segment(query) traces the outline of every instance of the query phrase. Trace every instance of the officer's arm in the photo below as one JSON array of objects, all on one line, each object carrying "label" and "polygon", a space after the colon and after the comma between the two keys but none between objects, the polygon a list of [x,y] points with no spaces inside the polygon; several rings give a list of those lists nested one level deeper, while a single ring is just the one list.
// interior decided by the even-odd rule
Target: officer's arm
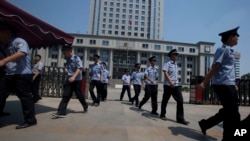
[{"label": "officer's arm", "polygon": [[220,63],[216,63],[214,64],[213,64],[211,68],[205,78],[203,82],[204,86],[206,86],[211,78],[218,69],[220,65]]},{"label": "officer's arm", "polygon": [[166,70],[162,71],[164,72],[164,76],[169,83],[170,85],[174,85],[174,84],[170,78],[170,77],[167,71]]},{"label": "officer's arm", "polygon": [[73,75],[73,76],[71,77],[76,78],[81,71],[81,69],[80,68],[76,69],[76,70]]},{"label": "officer's arm", "polygon": [[4,64],[4,65],[8,63],[9,62],[13,62],[18,60],[26,55],[26,53],[20,51],[18,52],[17,52],[13,54],[12,55],[5,58],[1,60]]},{"label": "officer's arm", "polygon": [[151,83],[155,83],[154,82],[146,73],[145,75],[146,79],[150,81]]}]

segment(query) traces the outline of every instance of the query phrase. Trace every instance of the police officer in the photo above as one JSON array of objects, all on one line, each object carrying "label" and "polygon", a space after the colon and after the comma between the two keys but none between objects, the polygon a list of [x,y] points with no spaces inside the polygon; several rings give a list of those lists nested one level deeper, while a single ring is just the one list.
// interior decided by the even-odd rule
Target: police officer
[{"label": "police officer", "polygon": [[157,81],[158,79],[158,69],[155,68],[155,63],[156,61],[155,56],[153,56],[149,58],[150,65],[145,71],[145,84],[146,82],[145,89],[145,94],[142,100],[139,105],[139,109],[141,109],[141,108],[149,99],[151,96],[151,103],[152,109],[151,114],[156,115],[158,115],[157,111],[158,107],[157,101],[158,87]]},{"label": "police officer", "polygon": [[212,86],[215,92],[219,98],[223,107],[219,111],[218,113],[208,119],[204,119],[199,122],[200,127],[203,133],[206,134],[206,130],[212,127],[222,121],[223,121],[223,127],[224,131],[222,140],[225,141],[232,140],[235,130],[235,129],[239,127],[240,123],[240,116],[238,108],[238,99],[235,80],[235,59],[233,47],[238,44],[238,39],[239,35],[237,31],[239,27],[220,33],[221,39],[223,45],[216,50],[212,66],[210,70],[206,76],[204,81],[200,84],[201,88],[205,88],[212,77]]},{"label": "police officer", "polygon": [[123,97],[126,90],[128,95],[129,101],[131,101],[131,93],[130,89],[131,83],[131,76],[129,74],[129,69],[125,69],[125,73],[122,77],[123,86],[122,91],[120,95],[120,101],[124,100],[123,99]]},{"label": "police officer", "polygon": [[66,115],[66,109],[69,101],[72,96],[73,92],[74,91],[83,108],[84,112],[83,110],[84,114],[88,109],[88,105],[83,94],[81,90],[82,82],[82,71],[83,65],[82,67],[82,62],[79,56],[74,55],[72,52],[72,47],[70,46],[65,45],[64,47],[63,45],[62,51],[66,59],[66,66],[68,71],[67,74],[67,78],[65,84],[64,82],[62,99],[61,101],[58,108],[57,113],[51,114],[55,117],[65,117]]},{"label": "police officer", "polygon": [[177,123],[180,123],[186,125],[190,123],[186,121],[185,121],[184,117],[183,98],[180,85],[179,84],[178,77],[178,73],[177,62],[178,54],[176,49],[172,49],[168,54],[169,58],[170,56],[170,61],[164,63],[163,71],[165,80],[164,81],[164,91],[162,99],[161,107],[161,111],[160,118],[163,120],[167,120],[165,116],[166,112],[166,108],[169,100],[171,96],[171,94],[177,103],[177,112],[176,117]]},{"label": "police officer", "polygon": [[133,84],[135,94],[131,101],[133,106],[135,100],[135,106],[138,107],[139,101],[139,97],[141,90],[141,86],[145,85],[144,84],[144,76],[140,71],[141,64],[137,63],[133,66],[135,67],[135,71],[133,71],[131,80]]},{"label": "police officer", "polygon": [[111,76],[109,72],[106,68],[106,63],[104,62],[102,62],[103,70],[103,81],[101,83],[101,87],[102,91],[101,89],[102,95],[101,94],[102,101],[104,101],[108,98],[107,97],[108,92],[107,87],[110,82]]},{"label": "police officer", "polygon": [[[100,56],[97,54],[96,53],[93,57],[94,61],[94,65],[93,63],[90,67],[90,75],[89,75],[91,80],[90,83],[89,90],[91,97],[93,101],[93,105],[95,106],[99,106],[100,102],[101,94],[101,83],[103,79],[102,76],[103,78],[103,68],[101,64],[99,63],[98,63]],[[97,91],[97,96],[95,96],[94,91],[94,87],[96,87]]]},{"label": "police officer", "polygon": [[37,124],[37,121],[35,117],[34,105],[31,92],[31,85],[32,75],[30,59],[29,47],[27,42],[23,39],[16,36],[17,30],[12,26],[0,20],[0,44],[4,45],[4,50],[8,56],[0,60],[0,67],[6,65],[6,75],[2,79],[3,83],[0,86],[0,109],[2,110],[4,105],[1,104],[4,103],[10,92],[10,90],[14,90],[21,102],[24,118],[24,123],[17,126],[16,125],[16,129],[20,129],[28,127]]},{"label": "police officer", "polygon": [[41,96],[39,94],[39,87],[41,79],[41,74],[43,70],[44,65],[43,64],[41,61],[41,55],[37,54],[35,55],[35,59],[34,59],[36,63],[33,67],[32,70],[33,75],[32,80],[32,88],[33,100],[35,103],[41,99]]}]

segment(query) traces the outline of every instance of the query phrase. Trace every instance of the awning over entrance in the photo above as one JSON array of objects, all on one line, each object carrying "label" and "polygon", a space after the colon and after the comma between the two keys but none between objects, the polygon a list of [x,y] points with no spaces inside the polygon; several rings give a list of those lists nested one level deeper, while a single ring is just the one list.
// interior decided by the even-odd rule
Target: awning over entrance
[{"label": "awning over entrance", "polygon": [[48,47],[53,46],[68,44],[72,44],[73,42],[74,37],[56,28],[41,20],[37,18],[17,7],[11,4],[5,0],[0,0],[0,19],[8,23],[13,26],[14,26],[19,29],[18,36],[24,38],[28,43],[31,49],[32,48],[44,48]]}]

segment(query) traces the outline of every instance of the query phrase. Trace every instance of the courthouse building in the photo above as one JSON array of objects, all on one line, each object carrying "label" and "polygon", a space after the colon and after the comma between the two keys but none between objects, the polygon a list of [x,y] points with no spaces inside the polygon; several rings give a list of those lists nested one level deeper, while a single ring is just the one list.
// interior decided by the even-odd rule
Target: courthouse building
[{"label": "courthouse building", "polygon": [[[144,71],[149,64],[148,59],[151,56],[156,56],[157,61],[156,66],[159,70],[159,81],[162,82],[164,78],[162,71],[163,63],[169,60],[169,57],[167,55],[169,51],[173,49],[177,49],[180,54],[178,58],[178,75],[180,82],[184,85],[188,85],[190,81],[190,75],[200,75],[204,76],[208,71],[212,63],[215,50],[214,47],[214,43],[208,42],[200,41],[196,43],[187,43],[167,41],[130,38],[101,36],[84,34],[71,34],[75,37],[73,45],[73,50],[74,54],[78,55],[83,61],[83,65],[85,68],[89,68],[89,65],[93,63],[93,55],[97,53],[101,56],[100,58],[100,62],[107,62],[107,69],[109,69],[113,79],[120,79],[122,75],[125,68],[128,68],[132,71],[135,63],[141,63],[141,70]],[[46,66],[64,67],[65,63],[64,57],[61,51],[61,46],[51,47],[53,48],[41,49],[36,52],[42,55],[42,60]]]},{"label": "courthouse building", "polygon": [[[163,40],[163,34],[164,0],[91,0],[88,33],[86,34],[72,34],[75,38],[73,43],[74,53],[79,56],[80,56],[83,61],[83,66],[89,69],[89,65],[93,63],[92,55],[97,54],[101,55],[100,62],[106,62],[113,79],[120,79],[125,68],[129,68],[132,72],[135,63],[142,63],[141,70],[144,71],[149,64],[147,59],[151,56],[156,56],[157,61],[156,66],[159,70],[159,80],[161,83],[164,79],[162,71],[163,63],[169,59],[167,55],[170,50],[175,49],[180,53],[178,60],[178,78],[183,85],[189,85],[191,75],[200,75],[204,76],[207,72],[212,63],[215,49],[214,48],[214,43],[203,41],[197,41],[197,43],[188,43],[167,41]],[[45,49],[47,50],[42,49],[38,51],[43,57],[44,66],[64,67],[65,62],[64,58],[61,52],[61,46]]]}]

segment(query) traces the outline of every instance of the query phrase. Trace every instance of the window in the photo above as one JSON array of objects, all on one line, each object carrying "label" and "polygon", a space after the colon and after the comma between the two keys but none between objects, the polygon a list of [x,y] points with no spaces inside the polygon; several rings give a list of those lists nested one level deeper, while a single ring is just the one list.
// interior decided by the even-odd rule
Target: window
[{"label": "window", "polygon": [[187,61],[193,61],[193,58],[191,57],[187,57]]},{"label": "window", "polygon": [[187,68],[192,68],[192,64],[187,64]]},{"label": "window", "polygon": [[181,75],[181,71],[179,69],[178,74],[179,75]]},{"label": "window", "polygon": [[112,29],[112,25],[109,25],[108,28],[111,29]]},{"label": "window", "polygon": [[142,44],[142,48],[147,49],[148,49],[148,44]]},{"label": "window", "polygon": [[166,46],[166,50],[169,51],[170,51],[174,48],[171,46]]},{"label": "window", "polygon": [[109,46],[109,41],[105,40],[103,40],[102,43],[103,46]]},{"label": "window", "polygon": [[187,75],[192,75],[192,71],[187,71]]},{"label": "window", "polygon": [[155,45],[154,48],[156,50],[161,50],[161,46],[159,45]]},{"label": "window", "polygon": [[184,52],[184,47],[178,47],[178,52]]},{"label": "window", "polygon": [[84,49],[82,48],[77,48],[77,53],[83,53],[84,51]]},{"label": "window", "polygon": [[58,55],[56,54],[52,54],[51,57],[53,59],[57,59],[58,57]]},{"label": "window", "polygon": [[83,39],[77,39],[76,42],[78,44],[82,44],[83,43]]},{"label": "window", "polygon": [[90,40],[89,44],[91,45],[95,45],[96,44],[96,40]]},{"label": "window", "polygon": [[189,48],[189,52],[191,53],[195,53],[195,48]]},{"label": "window", "polygon": [[148,57],[147,53],[141,53],[141,57],[143,57],[147,58]]},{"label": "window", "polygon": [[57,62],[51,62],[51,67],[57,67]]},{"label": "window", "polygon": [[147,64],[147,60],[141,60],[141,64],[146,65]]}]

